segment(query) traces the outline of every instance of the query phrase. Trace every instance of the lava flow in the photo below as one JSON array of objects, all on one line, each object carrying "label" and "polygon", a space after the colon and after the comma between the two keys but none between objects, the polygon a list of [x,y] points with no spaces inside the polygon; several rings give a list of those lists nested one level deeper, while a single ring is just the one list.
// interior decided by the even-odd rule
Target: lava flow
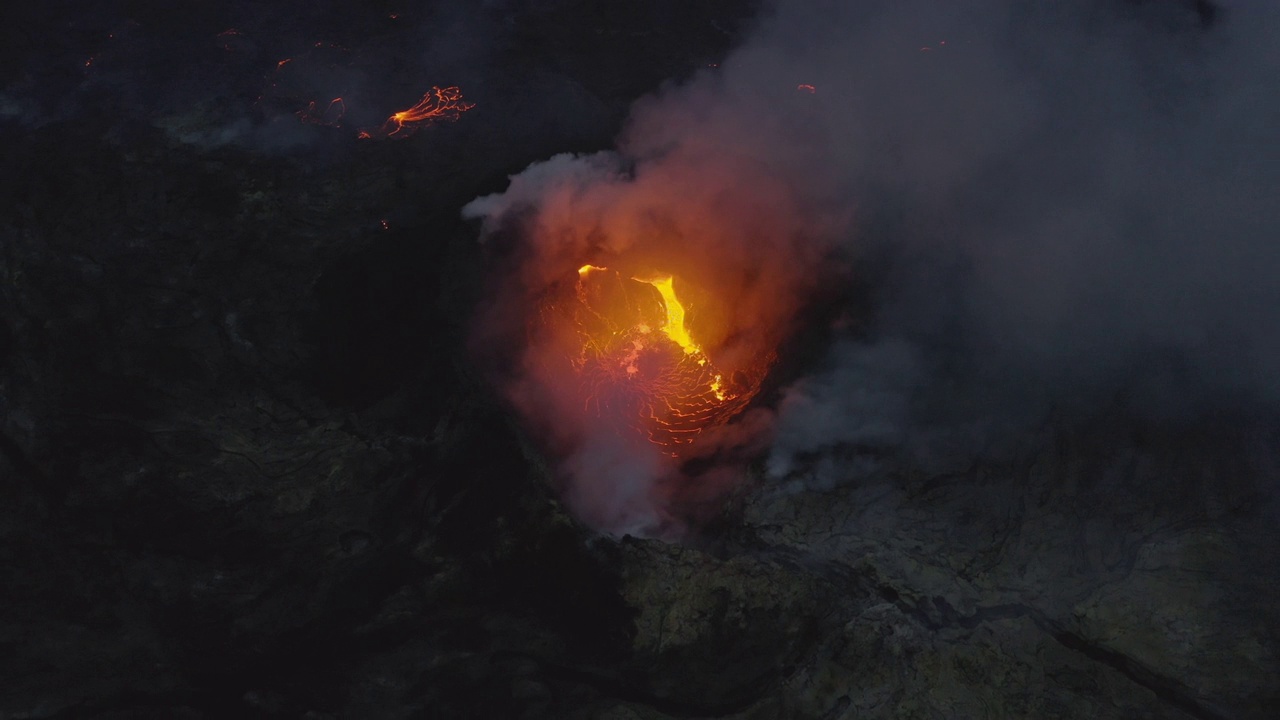
[{"label": "lava flow", "polygon": [[543,308],[544,320],[548,313],[571,322],[579,345],[568,359],[581,382],[582,408],[591,417],[640,434],[675,457],[704,430],[725,423],[744,408],[758,390],[767,365],[726,372],[719,369],[696,339],[688,318],[690,312],[677,294],[677,279],[668,274],[632,278],[607,268],[584,264],[579,270],[573,299]]},{"label": "lava flow", "polygon": [[463,100],[461,90],[455,86],[444,88],[434,87],[415,105],[405,110],[394,113],[379,128],[360,131],[358,137],[365,138],[406,137],[424,125],[442,121],[452,122],[458,120],[462,113],[473,108],[475,104]]}]

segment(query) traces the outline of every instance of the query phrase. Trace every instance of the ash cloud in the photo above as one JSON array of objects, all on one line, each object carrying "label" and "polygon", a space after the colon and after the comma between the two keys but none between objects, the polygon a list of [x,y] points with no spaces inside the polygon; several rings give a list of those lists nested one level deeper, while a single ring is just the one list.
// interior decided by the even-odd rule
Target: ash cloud
[{"label": "ash cloud", "polygon": [[657,229],[683,239],[678,251],[693,259],[739,258],[734,281],[772,275],[766,286],[736,287],[748,299],[766,291],[774,305],[740,308],[734,329],[782,338],[805,318],[792,317],[825,286],[861,283],[871,298],[870,308],[849,306],[829,315],[857,316],[856,331],[835,329],[830,347],[810,360],[810,373],[782,392],[767,466],[775,476],[794,472],[798,458],[832,447],[869,442],[906,445],[919,455],[973,452],[1010,428],[1038,421],[1048,409],[1087,408],[1123,396],[1136,413],[1183,418],[1218,407],[1273,406],[1280,397],[1280,146],[1274,137],[1280,122],[1280,7],[1267,2],[1182,3],[1081,1],[1040,5],[993,0],[970,3],[913,0],[905,2],[775,3],[748,41],[716,68],[639,102],[615,155],[557,158],[516,176],[508,193],[478,200],[465,211],[493,232],[518,213],[527,220],[532,262],[522,271],[521,288],[538,287],[570,257],[627,250]]}]

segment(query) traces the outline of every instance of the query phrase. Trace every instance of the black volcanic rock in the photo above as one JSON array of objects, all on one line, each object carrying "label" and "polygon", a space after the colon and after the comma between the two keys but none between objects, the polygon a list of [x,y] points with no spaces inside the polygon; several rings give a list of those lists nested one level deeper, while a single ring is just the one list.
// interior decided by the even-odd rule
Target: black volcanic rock
[{"label": "black volcanic rock", "polygon": [[[401,60],[421,51],[414,38],[395,34],[390,3],[369,14],[343,6],[229,4],[191,14],[165,3],[107,3],[73,27],[56,4],[5,26],[3,83],[18,88],[0,119],[0,660],[0,717],[612,718],[1268,718],[1277,698],[1276,507],[1241,458],[1264,454],[1280,440],[1270,418],[1150,429],[1111,408],[1087,430],[1062,422],[964,466],[928,469],[891,457],[848,449],[840,474],[784,485],[753,478],[715,532],[682,544],[594,536],[565,513],[550,491],[546,469],[466,354],[469,314],[483,288],[483,254],[457,208],[550,152],[606,148],[635,97],[721,57],[753,10],[751,2],[608,4],[568,1],[486,3],[476,17],[491,48],[472,68],[477,107],[454,125],[437,125],[401,142],[359,143],[350,128],[315,128],[294,145],[210,140],[238,120],[266,125],[250,98],[276,56],[188,68],[199,79],[236,66],[253,80],[230,79],[207,103],[183,105],[176,89],[85,80],[82,51],[109,53],[99,32],[130,25],[131,58],[174,58],[233,23],[248,35],[278,23],[293,40],[373,33]],[[437,4],[422,23],[443,23],[458,7]],[[124,63],[112,73],[185,76]]]}]

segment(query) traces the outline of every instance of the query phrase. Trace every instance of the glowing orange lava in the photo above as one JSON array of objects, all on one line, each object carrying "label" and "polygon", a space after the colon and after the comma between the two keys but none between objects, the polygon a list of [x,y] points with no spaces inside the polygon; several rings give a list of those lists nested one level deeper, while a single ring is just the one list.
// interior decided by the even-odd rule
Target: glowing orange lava
[{"label": "glowing orange lava", "polygon": [[584,411],[590,416],[641,434],[675,457],[704,430],[725,423],[742,410],[756,393],[768,365],[740,369],[725,375],[699,343],[690,324],[691,309],[681,301],[676,278],[669,274],[630,278],[607,268],[587,264],[578,269],[574,299],[544,308],[543,314],[567,315],[579,344],[568,357],[579,381]]},{"label": "glowing orange lava", "polygon": [[405,110],[394,113],[379,128],[372,130],[364,130],[359,133],[359,138],[390,137],[403,137],[412,134],[418,127],[440,121],[454,122],[465,112],[473,108],[475,104],[463,100],[461,90],[455,86],[444,88],[434,87],[415,105]]},{"label": "glowing orange lava", "polygon": [[[290,112],[303,122],[340,129],[351,128],[347,113],[350,96],[337,86],[331,100],[315,99],[317,79],[323,80],[335,68],[349,68],[353,62],[349,48],[335,43],[318,41],[308,50],[298,55],[277,60],[264,78],[265,85],[256,101],[273,116],[282,112]],[[473,108],[475,104],[464,100],[460,88],[434,86],[412,107],[391,114],[380,126],[356,129],[356,137],[363,139],[398,139],[410,136],[420,129],[438,122],[452,122],[458,120],[463,113]],[[224,42],[241,36],[241,32],[232,28],[219,34],[219,40]],[[353,105],[354,110],[362,113],[368,111]]]}]

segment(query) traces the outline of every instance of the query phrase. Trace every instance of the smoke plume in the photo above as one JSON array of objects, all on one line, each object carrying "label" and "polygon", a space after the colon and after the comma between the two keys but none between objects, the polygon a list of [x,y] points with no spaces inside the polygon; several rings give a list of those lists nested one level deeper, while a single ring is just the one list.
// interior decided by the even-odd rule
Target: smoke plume
[{"label": "smoke plume", "polygon": [[[518,315],[573,268],[587,262],[666,263],[729,302],[707,343],[720,358],[748,355],[769,346],[808,365],[807,374],[782,390],[774,420],[737,444],[768,442],[768,474],[794,473],[798,458],[845,444],[888,444],[973,443],[1052,408],[1084,406],[1123,394],[1137,411],[1165,417],[1193,414],[1213,406],[1271,405],[1280,398],[1280,202],[1280,49],[1275,44],[1280,8],[1273,3],[1114,2],[1095,0],[1045,4],[909,0],[893,2],[777,2],[744,43],[718,66],[638,102],[616,152],[551,158],[513,177],[507,192],[473,201],[464,213],[483,220],[485,236],[515,232],[520,258],[488,316]],[[584,426],[550,432],[570,489],[565,496],[600,528],[633,530],[670,512],[671,496],[659,491],[682,471],[634,449],[605,443]],[[503,384],[530,424],[556,426],[555,389],[537,369],[537,339]],[[872,302],[807,312],[831,288],[855,283]],[[836,319],[822,348],[801,346],[799,328],[816,316]]]}]

